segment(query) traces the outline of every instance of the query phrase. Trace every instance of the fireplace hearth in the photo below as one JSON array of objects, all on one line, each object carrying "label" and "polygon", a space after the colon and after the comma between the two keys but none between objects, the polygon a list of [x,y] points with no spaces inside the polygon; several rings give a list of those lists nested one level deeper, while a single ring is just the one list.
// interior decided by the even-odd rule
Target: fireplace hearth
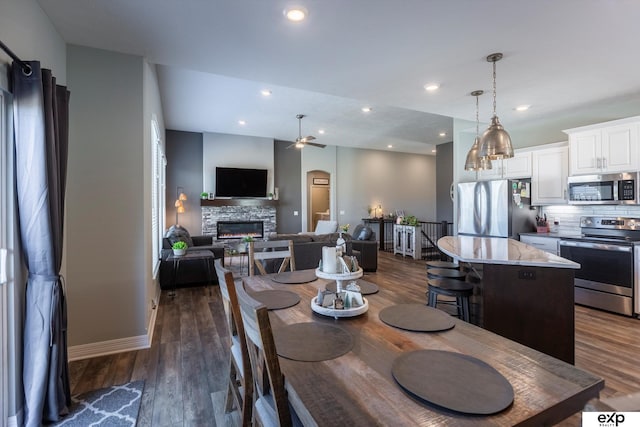
[{"label": "fireplace hearth", "polygon": [[219,221],[216,223],[217,239],[220,240],[240,239],[249,236],[255,239],[262,239],[264,236],[264,223],[261,221]]}]

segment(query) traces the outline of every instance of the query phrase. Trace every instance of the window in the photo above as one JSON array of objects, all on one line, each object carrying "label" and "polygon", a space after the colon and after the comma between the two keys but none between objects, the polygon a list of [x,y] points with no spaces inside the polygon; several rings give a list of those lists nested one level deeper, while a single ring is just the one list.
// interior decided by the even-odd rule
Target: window
[{"label": "window", "polygon": [[153,277],[156,278],[159,271],[160,260],[162,245],[162,239],[164,234],[165,214],[165,180],[166,160],[164,154],[160,132],[157,122],[154,116],[151,123],[152,169],[152,237],[152,269]]}]

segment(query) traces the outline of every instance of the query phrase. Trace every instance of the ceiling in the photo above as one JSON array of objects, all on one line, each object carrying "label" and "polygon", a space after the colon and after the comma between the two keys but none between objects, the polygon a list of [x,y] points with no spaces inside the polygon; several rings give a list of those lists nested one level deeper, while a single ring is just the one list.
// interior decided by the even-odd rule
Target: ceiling
[{"label": "ceiling", "polygon": [[[486,91],[480,98],[480,121],[488,123],[492,107],[491,64],[486,61],[486,55],[501,51],[505,58],[497,64],[497,113],[517,148],[565,140],[563,129],[640,114],[640,57],[637,53],[640,36],[640,2],[634,0],[343,0],[37,0],[67,43],[144,56],[157,66],[166,128],[179,130],[250,135],[293,141],[298,135],[297,113],[308,115],[302,122],[302,135],[314,134],[317,143],[377,149],[429,154],[437,143],[452,141],[453,118],[475,121],[475,101],[469,92],[479,89]],[[283,10],[292,4],[304,6],[309,12],[307,20],[295,24],[284,19]],[[433,81],[441,85],[439,90],[427,93],[422,86]],[[531,104],[527,112],[515,112],[516,105]],[[263,88],[273,92],[268,98],[259,93]],[[365,104],[373,109],[369,114],[360,110]]]}]

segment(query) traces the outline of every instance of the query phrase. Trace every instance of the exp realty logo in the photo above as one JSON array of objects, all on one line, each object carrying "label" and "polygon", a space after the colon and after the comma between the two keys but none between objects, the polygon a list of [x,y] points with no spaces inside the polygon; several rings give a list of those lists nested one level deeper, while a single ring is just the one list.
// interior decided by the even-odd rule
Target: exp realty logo
[{"label": "exp realty logo", "polygon": [[640,426],[640,412],[582,412],[582,427],[621,427]]}]

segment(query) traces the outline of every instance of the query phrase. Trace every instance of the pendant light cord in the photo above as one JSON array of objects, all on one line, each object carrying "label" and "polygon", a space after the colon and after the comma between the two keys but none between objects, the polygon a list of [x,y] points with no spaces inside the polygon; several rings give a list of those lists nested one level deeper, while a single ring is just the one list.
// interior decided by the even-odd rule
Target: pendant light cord
[{"label": "pendant light cord", "polygon": [[496,61],[493,61],[493,115],[495,118],[496,114]]},{"label": "pendant light cord", "polygon": [[479,95],[476,95],[476,136],[477,138],[479,135]]}]

